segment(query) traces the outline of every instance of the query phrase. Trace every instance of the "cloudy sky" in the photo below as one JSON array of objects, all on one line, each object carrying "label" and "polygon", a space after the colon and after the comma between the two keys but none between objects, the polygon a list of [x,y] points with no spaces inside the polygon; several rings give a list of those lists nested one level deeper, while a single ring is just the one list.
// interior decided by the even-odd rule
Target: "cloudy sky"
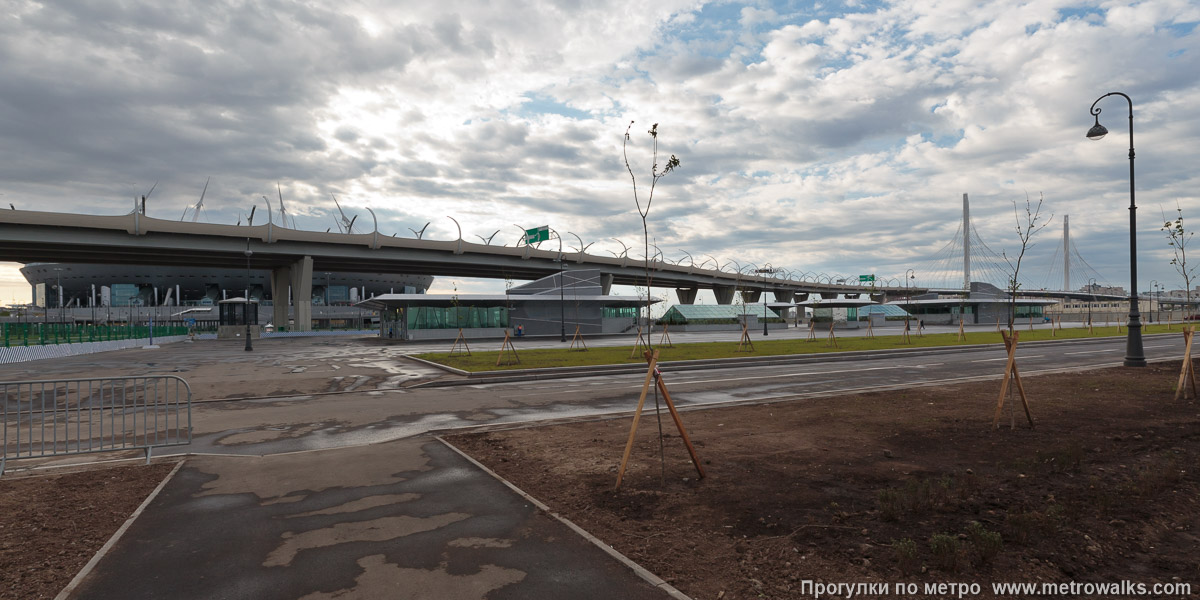
[{"label": "cloudy sky", "polygon": [[[897,277],[914,268],[919,285],[943,284],[935,275],[959,226],[962,193],[970,193],[975,228],[995,253],[1018,252],[1012,204],[1044,196],[1043,216],[1053,215],[1022,267],[1027,285],[1061,287],[1061,267],[1052,268],[1065,214],[1080,255],[1109,283],[1128,286],[1128,106],[1117,96],[1101,101],[1101,120],[1113,133],[1099,143],[1085,139],[1092,101],[1108,91],[1125,91],[1135,102],[1141,288],[1153,280],[1176,283],[1159,215],[1178,206],[1200,227],[1200,33],[1200,6],[1190,0],[989,2],[958,0],[812,2],[368,1],[151,2],[94,0],[59,3],[0,0],[0,207],[121,215],[157,181],[147,209],[151,216],[179,220],[211,177],[199,221],[234,224],[270,196],[277,207],[277,183],[299,228],[336,231],[334,194],[349,217],[374,209],[382,233],[409,236],[427,223],[426,238],[455,239],[455,217],[469,242],[499,230],[492,243],[515,244],[518,228],[548,224],[577,248],[576,234],[599,255],[639,242],[641,231],[621,143],[632,120],[629,157],[643,195],[650,181],[652,124],[658,123],[659,163],[674,153],[682,165],[658,184],[650,214],[651,236],[668,259],[768,264],[798,272]],[[29,301],[29,289],[12,264],[0,264],[0,303]],[[434,287],[490,291],[496,283],[440,280]]]}]

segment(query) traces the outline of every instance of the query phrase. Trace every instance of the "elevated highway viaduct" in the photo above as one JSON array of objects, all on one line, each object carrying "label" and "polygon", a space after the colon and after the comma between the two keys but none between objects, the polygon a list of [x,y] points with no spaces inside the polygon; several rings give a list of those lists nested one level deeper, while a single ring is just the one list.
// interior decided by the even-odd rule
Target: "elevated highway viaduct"
[{"label": "elevated highway viaduct", "polygon": [[[273,294],[291,287],[297,325],[305,328],[310,321],[313,271],[346,271],[504,279],[533,280],[558,272],[562,268],[600,269],[606,294],[612,285],[645,286],[647,262],[626,256],[611,257],[522,246],[512,247],[471,243],[461,239],[450,241],[398,238],[374,232],[354,234],[304,231],[269,223],[255,226],[199,223],[156,219],[137,212],[116,216],[81,215],[39,211],[1,210],[0,215],[0,261],[163,265],[270,270]],[[788,302],[807,294],[867,293],[893,296],[924,291],[899,287],[870,287],[796,280],[756,273],[735,273],[651,259],[652,287],[675,288],[681,303],[693,303],[699,289],[712,289],[719,303],[731,304],[735,291],[741,290],[752,303],[765,291],[773,293],[777,301]],[[287,322],[287,303],[276,303],[275,322]]]}]

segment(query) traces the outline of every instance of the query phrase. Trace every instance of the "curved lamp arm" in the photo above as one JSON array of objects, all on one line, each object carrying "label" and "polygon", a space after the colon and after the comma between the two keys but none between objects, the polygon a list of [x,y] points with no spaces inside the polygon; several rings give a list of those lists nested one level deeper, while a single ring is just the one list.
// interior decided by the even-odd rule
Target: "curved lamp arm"
[{"label": "curved lamp arm", "polygon": [[447,219],[448,218],[455,222],[458,232],[457,244],[454,254],[463,254],[462,245],[463,241],[461,231],[461,226],[457,220],[452,217],[447,215]]},{"label": "curved lamp arm", "polygon": [[373,226],[372,249],[377,249],[380,247],[378,241],[378,225],[377,218],[373,210],[368,207],[365,209],[371,214],[373,221]]}]

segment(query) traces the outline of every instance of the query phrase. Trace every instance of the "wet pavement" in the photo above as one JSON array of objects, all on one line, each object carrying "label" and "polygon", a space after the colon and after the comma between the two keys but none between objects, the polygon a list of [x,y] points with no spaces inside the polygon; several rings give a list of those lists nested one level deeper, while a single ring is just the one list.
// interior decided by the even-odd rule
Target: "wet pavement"
[{"label": "wet pavement", "polygon": [[[644,376],[624,374],[581,379],[421,389],[405,385],[446,375],[403,358],[409,347],[360,338],[287,338],[260,341],[250,353],[235,344],[213,340],[0,366],[0,381],[161,374],[183,376],[193,387],[193,443],[187,447],[156,450],[155,456],[186,452],[185,464],[70,597],[76,598],[666,598],[670,589],[661,589],[430,436],[437,429],[597,416],[632,410]],[[996,348],[921,356],[804,365],[724,368],[664,374],[682,408],[737,402],[763,402],[864,389],[931,384],[971,377],[998,377],[1003,351]],[[1024,355],[1048,368],[1085,368],[1120,359],[1121,339],[1038,347]],[[1147,339],[1148,353],[1177,355],[1181,342],[1172,338]],[[106,454],[41,461],[56,463],[109,459]]]},{"label": "wet pavement", "polygon": [[379,445],[263,457],[192,457],[71,597],[80,598],[272,599],[371,598],[606,598],[665,598],[669,596],[439,442],[413,438]]},{"label": "wet pavement", "polygon": [[[651,575],[626,565],[427,433],[435,429],[495,419],[489,408],[512,410],[524,403],[447,393],[420,394],[401,388],[406,382],[441,377],[443,373],[404,359],[402,350],[366,339],[293,338],[258,342],[253,352],[216,340],[0,366],[0,381],[94,377],[172,375],[186,378],[194,392],[192,445],[155,450],[155,457],[184,454],[184,465],[68,597],[73,598],[319,599],[324,598],[655,598],[684,597]],[[9,469],[111,459],[120,453],[12,462]]]}]

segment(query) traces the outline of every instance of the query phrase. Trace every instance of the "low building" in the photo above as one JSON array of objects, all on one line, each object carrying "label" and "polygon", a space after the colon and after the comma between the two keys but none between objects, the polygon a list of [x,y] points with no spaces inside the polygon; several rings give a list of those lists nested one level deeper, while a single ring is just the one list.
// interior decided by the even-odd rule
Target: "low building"
[{"label": "low building", "polygon": [[1016,297],[1015,301],[1006,291],[986,283],[972,282],[969,292],[956,294],[930,293],[887,303],[902,308],[925,324],[958,324],[960,320],[967,324],[1006,323],[1010,310],[1014,312],[1017,320],[1030,320],[1041,321],[1046,319],[1046,309],[1060,304],[1058,299]]},{"label": "low building", "polygon": [[[599,269],[563,271],[511,289],[505,294],[381,294],[356,305],[380,312],[380,336],[387,339],[455,339],[460,329],[467,338],[501,338],[506,331],[519,336],[575,335],[617,334],[636,328],[639,311],[646,306],[646,299],[638,296],[608,296]],[[651,298],[650,303],[658,303],[659,299]]]},{"label": "low building", "polygon": [[787,324],[775,310],[758,303],[736,304],[723,305],[678,304],[671,307],[658,319],[658,323],[669,327],[671,331],[697,331],[740,330],[743,322],[753,331],[765,320],[769,328],[786,328]]}]

